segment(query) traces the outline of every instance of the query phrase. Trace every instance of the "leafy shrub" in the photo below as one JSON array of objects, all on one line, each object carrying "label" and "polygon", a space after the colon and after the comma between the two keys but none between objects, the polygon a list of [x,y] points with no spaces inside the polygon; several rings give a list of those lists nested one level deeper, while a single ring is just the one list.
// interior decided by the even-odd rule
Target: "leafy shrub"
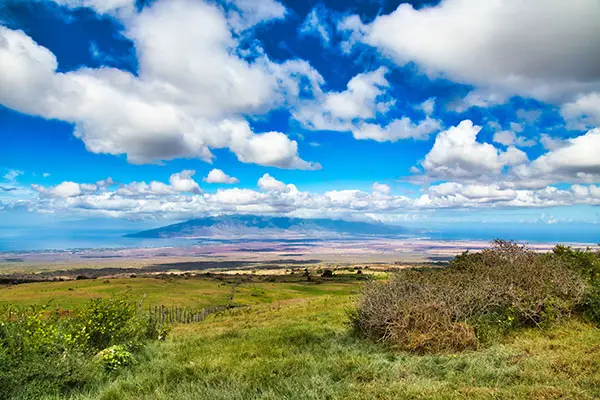
[{"label": "leafy shrub", "polygon": [[448,268],[439,270],[407,270],[394,274],[390,280],[384,283],[372,282],[366,286],[356,312],[351,316],[354,329],[360,334],[405,350],[421,352],[455,351],[478,347],[479,343],[490,341],[518,327],[536,326],[540,327],[569,316],[584,302],[589,288],[582,276],[567,266],[558,258],[537,254],[513,242],[495,241],[492,247],[479,253],[465,253],[457,258]]},{"label": "leafy shrub", "polygon": [[592,249],[588,248],[584,250],[558,245],[557,245],[550,256],[558,259],[570,268],[582,275],[585,280],[590,284],[592,288],[587,295],[582,306],[583,311],[588,318],[600,326],[600,250],[593,251]]},{"label": "leafy shrub", "polygon": [[[18,310],[0,310],[0,399],[23,398],[39,398],[45,395],[54,394],[59,395],[101,378],[102,367],[108,371],[113,371],[130,364],[133,359],[132,353],[147,341],[164,337],[165,332],[144,316],[138,312],[136,306],[119,299],[93,300],[89,305],[73,315],[51,311],[46,307],[33,308]],[[94,355],[100,351],[102,363],[94,362]]]},{"label": "leafy shrub", "polygon": [[103,350],[96,354],[96,358],[107,371],[116,371],[122,367],[131,365],[133,362],[133,356],[131,352],[127,350],[124,346],[118,345],[114,345]]},{"label": "leafy shrub", "polygon": [[84,348],[90,351],[95,352],[116,344],[125,344],[131,348],[135,348],[146,340],[163,338],[164,334],[157,325],[144,316],[137,312],[136,306],[122,299],[93,299],[88,306],[79,313],[75,322],[78,326],[78,339]]}]

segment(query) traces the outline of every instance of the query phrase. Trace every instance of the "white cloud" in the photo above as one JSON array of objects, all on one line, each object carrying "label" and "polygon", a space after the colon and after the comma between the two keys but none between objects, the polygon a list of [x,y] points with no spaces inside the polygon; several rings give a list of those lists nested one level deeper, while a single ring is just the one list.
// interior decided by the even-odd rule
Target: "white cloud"
[{"label": "white cloud", "polygon": [[[305,128],[315,130],[350,131],[356,139],[370,139],[382,142],[409,139],[424,140],[433,132],[441,128],[440,122],[427,116],[423,121],[416,123],[407,117],[390,121],[384,126],[374,122],[378,115],[384,115],[395,104],[395,100],[391,98],[387,92],[390,85],[385,76],[388,72],[387,68],[381,67],[376,70],[354,76],[348,83],[346,91],[325,93],[313,99],[304,101],[292,112],[294,118],[302,124]],[[422,105],[425,111],[433,111],[433,102],[429,100]]]},{"label": "white cloud", "polygon": [[540,142],[545,149],[548,150],[555,150],[561,147],[568,145],[568,141],[567,140],[556,137],[551,137],[550,135],[542,133],[540,136]]},{"label": "white cloud", "polygon": [[266,172],[257,182],[259,188],[264,191],[269,192],[286,192],[290,191],[290,187],[284,183],[274,178]]},{"label": "white cloud", "polygon": [[331,40],[332,33],[332,29],[328,21],[327,9],[321,6],[317,6],[310,11],[304,20],[299,30],[300,35],[312,35],[317,37],[320,39],[324,46],[328,46]]},{"label": "white cloud", "polygon": [[421,163],[428,178],[439,179],[472,179],[484,176],[489,177],[500,175],[505,167],[517,165],[527,162],[527,157],[525,153],[513,147],[509,147],[504,153],[489,143],[479,143],[476,139],[481,127],[475,125],[469,120],[464,120],[458,125],[438,134],[432,148]]},{"label": "white cloud", "polygon": [[518,118],[525,121],[530,124],[534,123],[541,117],[542,113],[540,110],[531,110],[519,109],[516,114]]},{"label": "white cloud", "polygon": [[253,54],[255,60],[251,63],[237,55],[239,40],[233,35],[223,11],[216,6],[200,1],[174,0],[156,2],[123,20],[125,35],[134,41],[139,63],[139,76],[111,68],[92,69],[86,68],[64,73],[57,72],[57,59],[51,52],[36,43],[23,32],[0,26],[0,103],[21,112],[70,122],[76,125],[75,135],[83,141],[89,151],[96,153],[125,154],[131,163],[147,163],[180,158],[199,158],[209,162],[214,158],[211,148],[229,148],[243,162],[286,168],[315,169],[319,166],[302,160],[297,153],[297,144],[281,132],[254,133],[243,116],[263,113],[281,105],[298,95],[301,80],[308,80],[314,90],[320,83],[321,76],[305,62],[295,60],[277,64],[260,54]]},{"label": "white cloud", "polygon": [[458,125],[438,134],[432,148],[421,163],[424,172],[416,169],[410,171],[415,175],[411,180],[418,182],[445,180],[471,184],[475,182],[496,185],[502,188],[513,189],[542,189],[551,184],[562,183],[595,183],[600,181],[600,159],[597,155],[600,148],[600,129],[595,129],[573,139],[561,140],[554,139],[545,134],[541,136],[540,141],[549,151],[531,162],[525,153],[514,146],[520,144],[518,137],[513,133],[506,136],[501,132],[494,135],[494,140],[508,146],[504,152],[491,144],[478,142],[477,135],[481,128],[473,125],[471,121],[465,120]]},{"label": "white cloud", "polygon": [[421,110],[428,116],[432,115],[435,109],[435,107],[436,103],[435,98],[429,98],[418,106],[417,108]]},{"label": "white cloud", "polygon": [[496,184],[485,185],[477,184],[465,185],[454,182],[447,182],[438,185],[432,186],[427,189],[428,194],[431,199],[440,199],[448,204],[467,205],[477,203],[490,203],[511,201],[517,198],[517,191],[510,189],[505,189],[501,188]]},{"label": "white cloud", "polygon": [[[192,178],[195,173],[193,170],[185,170],[171,175],[169,179],[169,184],[157,181],[152,181],[148,184],[144,182],[132,182],[128,184],[121,185],[113,192],[117,195],[123,197],[133,197],[156,196],[173,195],[185,193],[196,194],[202,193],[201,188]],[[86,194],[99,194],[103,195],[109,192],[109,188],[117,184],[110,178],[98,181],[94,184],[84,183],[77,183],[69,181],[63,182],[56,186],[48,187],[36,184],[32,185],[32,189],[46,197],[66,198],[70,197],[74,197]]]},{"label": "white cloud", "polygon": [[402,117],[404,118],[391,121],[388,125],[383,127],[377,124],[363,123],[358,125],[353,131],[355,139],[371,139],[380,142],[389,141],[393,142],[406,139],[425,140],[429,138],[430,134],[441,129],[441,125],[439,121],[428,117],[420,122],[415,124],[409,117]]},{"label": "white cloud", "polygon": [[375,192],[387,195],[391,193],[391,188],[389,185],[385,184],[381,184],[377,182],[375,182],[374,184],[373,182],[372,188],[373,192]]},{"label": "white cloud", "polygon": [[379,16],[370,24],[364,25],[353,16],[341,26],[351,31],[353,41],[360,41],[376,47],[402,65],[415,61],[430,77],[442,76],[457,82],[474,85],[486,92],[500,96],[523,95],[549,101],[560,101],[576,94],[597,90],[600,86],[600,3],[593,0],[575,0],[566,5],[561,0],[514,0],[492,1],[468,0],[444,0],[439,5],[416,10],[409,4],[401,4],[392,14]]},{"label": "white cloud", "polygon": [[216,168],[211,170],[208,174],[203,180],[208,183],[212,183],[231,184],[239,183],[239,180],[226,174],[221,170]]},{"label": "white cloud", "polygon": [[17,179],[20,176],[24,174],[24,172],[20,170],[12,169],[8,169],[10,170],[7,170],[3,177],[4,179],[5,180],[11,183],[14,183]]},{"label": "white cloud", "polygon": [[184,170],[183,172],[172,174],[169,180],[171,186],[176,192],[189,193],[201,193],[202,191],[197,183],[191,178],[195,175],[195,171],[191,170]]},{"label": "white cloud", "polygon": [[97,14],[118,14],[122,16],[129,16],[134,12],[136,0],[51,0],[60,5],[72,8],[80,8],[84,7],[93,9]]},{"label": "white cloud", "polygon": [[228,19],[231,26],[237,31],[244,30],[261,23],[274,20],[283,19],[287,13],[285,6],[274,0],[226,0],[225,3],[229,5],[233,5],[234,10],[229,10]]},{"label": "white cloud", "polygon": [[271,166],[287,169],[293,169],[314,170],[322,168],[319,163],[306,162],[298,156],[298,146],[296,141],[290,140],[285,134],[278,132],[270,132],[259,134],[253,134],[250,130],[246,123],[234,129],[231,141],[230,148],[237,156],[240,161],[247,163],[255,163],[260,165]]},{"label": "white cloud", "polygon": [[561,113],[570,128],[575,129],[583,130],[591,128],[600,127],[600,91],[579,96],[573,101],[563,105],[561,109]]},{"label": "white cloud", "polygon": [[556,148],[541,156],[529,164],[521,166],[515,170],[516,175],[524,179],[534,179],[545,180],[553,182],[583,182],[592,183],[600,181],[600,158],[598,154],[600,147],[600,128],[591,130],[584,134],[575,138],[567,140],[564,146]]},{"label": "white cloud", "polygon": [[536,145],[536,141],[527,138],[523,136],[519,136],[515,134],[515,132],[507,130],[495,132],[493,136],[493,142],[508,146],[527,147],[531,147]]},{"label": "white cloud", "polygon": [[69,181],[64,182],[56,186],[51,188],[45,188],[41,186],[37,185],[32,185],[32,188],[37,191],[41,194],[54,197],[62,197],[64,198],[77,196],[82,195],[83,191],[79,183]]},{"label": "white cloud", "polygon": [[215,193],[194,193],[182,194],[163,182],[132,182],[111,190],[98,188],[94,191],[85,191],[86,185],[73,182],[64,182],[51,188],[35,187],[39,197],[18,200],[1,198],[8,201],[0,205],[0,210],[23,208],[30,211],[45,213],[64,213],[69,215],[106,216],[135,219],[152,218],[178,219],[191,218],[201,215],[230,214],[242,213],[334,218],[345,217],[362,218],[376,214],[380,219],[393,220],[400,216],[422,210],[446,208],[462,209],[469,208],[552,207],[578,204],[587,205],[600,205],[600,187],[596,185],[575,185],[565,190],[550,186],[537,189],[516,189],[504,187],[498,184],[465,184],[457,182],[447,182],[429,187],[421,196],[414,198],[393,195],[387,190],[386,185],[374,186],[371,193],[355,190],[332,190],[322,194],[300,191],[292,184],[286,185],[265,174],[260,181],[261,192],[249,189],[232,188],[219,190]]},{"label": "white cloud", "polygon": [[358,119],[364,120],[374,118],[379,113],[385,113],[393,103],[392,99],[384,99],[389,83],[385,77],[388,71],[385,67],[381,67],[376,70],[356,75],[348,82],[346,90],[341,92],[329,92],[320,96],[313,100],[306,101],[292,112],[295,119],[302,123],[307,128],[317,130],[351,131],[353,127],[353,120]]}]

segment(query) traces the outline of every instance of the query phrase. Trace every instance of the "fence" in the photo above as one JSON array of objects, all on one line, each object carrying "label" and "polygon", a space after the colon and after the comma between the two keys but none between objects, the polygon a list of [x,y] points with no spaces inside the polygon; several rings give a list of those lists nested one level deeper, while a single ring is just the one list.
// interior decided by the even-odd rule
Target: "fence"
[{"label": "fence", "polygon": [[205,308],[200,311],[191,311],[184,308],[174,307],[165,307],[164,305],[149,307],[149,314],[152,321],[159,325],[171,324],[175,323],[184,324],[194,323],[203,321],[210,314],[232,308],[232,305],[216,306]]}]

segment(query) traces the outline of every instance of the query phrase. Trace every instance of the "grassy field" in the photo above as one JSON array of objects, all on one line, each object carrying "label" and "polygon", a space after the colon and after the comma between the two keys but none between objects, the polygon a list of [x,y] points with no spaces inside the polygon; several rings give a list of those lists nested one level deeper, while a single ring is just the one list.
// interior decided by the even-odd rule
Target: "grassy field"
[{"label": "grassy field", "polygon": [[509,339],[506,343],[478,351],[452,355],[418,356],[392,352],[384,347],[355,338],[348,332],[346,311],[353,305],[348,296],[323,295],[317,298],[302,298],[253,307],[249,310],[236,310],[213,317],[203,323],[177,327],[166,342],[153,345],[146,354],[147,359],[109,383],[73,398],[80,399],[337,399],[454,398],[535,398],[542,399],[557,398],[590,399],[600,397],[600,331],[580,323],[564,325],[544,333],[528,331]]},{"label": "grassy field", "polygon": [[[353,308],[361,282],[344,277],[318,283],[298,282],[249,282],[236,287],[235,303],[250,305],[213,315],[201,323],[176,326],[165,342],[154,342],[140,355],[135,365],[116,374],[100,377],[93,386],[72,395],[72,399],[392,399],[402,398],[551,399],[557,398],[588,399],[600,397],[600,329],[575,321],[545,331],[527,330],[511,336],[501,344],[471,352],[424,356],[395,352],[381,345],[357,338],[350,333],[347,312]],[[146,294],[148,302],[193,307],[223,303],[231,292],[231,284],[214,279],[180,279],[124,278],[126,279],[96,280],[25,284],[0,289],[0,302],[30,304],[53,300],[62,307],[76,307],[90,296],[109,296],[121,294],[137,299]]]},{"label": "grassy field", "polygon": [[85,304],[92,298],[123,297],[128,300],[136,302],[144,299],[145,305],[160,305],[184,307],[192,309],[199,309],[209,306],[227,304],[235,285],[234,302],[239,305],[254,305],[276,301],[330,294],[335,295],[347,295],[359,292],[361,282],[348,276],[341,276],[333,279],[308,282],[303,277],[283,276],[272,277],[250,276],[214,276],[186,279],[181,277],[165,278],[155,278],[147,277],[79,280],[56,282],[32,283],[0,287],[0,305],[16,304],[28,306],[44,304],[51,302],[52,306],[64,309],[73,309]]}]

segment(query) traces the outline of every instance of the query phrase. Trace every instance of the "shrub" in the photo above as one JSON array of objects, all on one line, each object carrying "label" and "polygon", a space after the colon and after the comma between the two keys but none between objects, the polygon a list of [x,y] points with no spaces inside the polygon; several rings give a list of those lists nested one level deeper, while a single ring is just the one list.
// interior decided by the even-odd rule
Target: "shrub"
[{"label": "shrub", "polygon": [[592,249],[588,248],[584,250],[558,245],[557,245],[550,256],[558,259],[574,271],[580,274],[591,285],[591,289],[587,295],[582,306],[582,310],[589,319],[600,326],[600,250],[593,251]]},{"label": "shrub", "polygon": [[116,371],[122,367],[131,365],[133,362],[133,356],[131,352],[127,350],[124,346],[120,345],[115,345],[110,347],[103,350],[96,354],[96,358],[107,371]]},{"label": "shrub", "polygon": [[402,349],[419,352],[457,351],[477,347],[480,343],[489,341],[518,327],[536,326],[540,327],[569,316],[584,300],[589,288],[582,276],[566,266],[560,259],[537,254],[513,242],[496,241],[491,248],[478,253],[463,253],[447,269],[425,270],[407,270],[394,274],[390,280],[384,283],[372,282],[366,286],[356,312],[352,315],[352,323],[358,333]]},{"label": "shrub", "polygon": [[165,335],[153,321],[138,312],[136,306],[122,299],[93,299],[86,308],[80,311],[75,321],[79,328],[77,339],[84,349],[95,352],[116,344],[124,344],[131,348],[137,347],[146,340],[160,338]]},{"label": "shrub", "polygon": [[[74,388],[79,388],[101,376],[101,367],[108,371],[113,371],[130,364],[133,358],[132,353],[148,340],[157,339],[166,333],[138,312],[136,306],[118,299],[112,300],[92,300],[89,305],[73,315],[67,313],[50,311],[47,307],[31,308],[20,310],[0,310],[0,399],[19,398],[39,398],[45,395],[54,394],[58,396]],[[94,356],[100,350],[101,363],[93,362]]]}]

